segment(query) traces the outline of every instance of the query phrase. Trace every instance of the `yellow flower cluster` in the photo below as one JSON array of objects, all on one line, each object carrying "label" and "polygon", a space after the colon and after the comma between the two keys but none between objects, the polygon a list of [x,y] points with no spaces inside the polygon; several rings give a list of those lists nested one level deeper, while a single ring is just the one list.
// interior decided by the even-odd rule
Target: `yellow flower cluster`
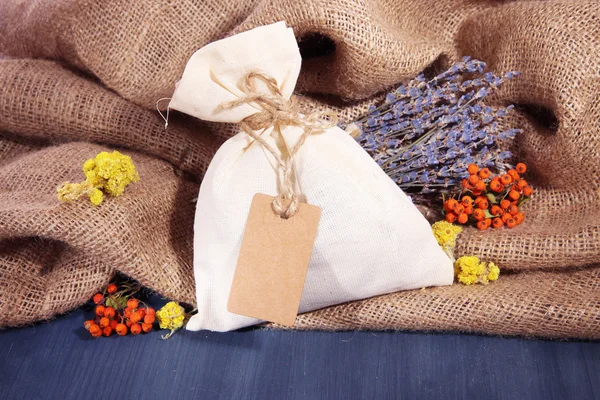
[{"label": "yellow flower cluster", "polygon": [[138,181],[139,177],[134,165],[130,157],[122,154],[117,151],[113,151],[112,153],[104,152],[99,153],[95,158],[87,160],[83,166],[83,170],[86,176],[86,180],[91,183],[94,187],[103,189],[108,194],[114,196],[118,196],[122,194],[125,188],[129,183]]},{"label": "yellow flower cluster", "polygon": [[487,284],[492,281],[496,281],[499,277],[500,271],[499,267],[492,262],[485,263],[480,261],[479,257],[473,256],[464,256],[457,259],[454,265],[455,275],[460,283],[467,285],[478,283]]},{"label": "yellow flower cluster", "polygon": [[138,174],[130,157],[122,154],[116,150],[111,153],[105,152],[100,153],[94,158],[88,159],[83,166],[83,171],[86,177],[86,181],[79,183],[64,183],[57,188],[58,195],[58,199],[63,202],[74,201],[86,194],[93,205],[98,205],[103,201],[104,193],[114,196],[120,196],[124,191],[125,187],[131,183],[139,180]]},{"label": "yellow flower cluster", "polygon": [[182,327],[185,319],[185,309],[175,302],[169,302],[158,311],[157,310],[156,315],[161,329],[168,329],[173,331]]},{"label": "yellow flower cluster", "polygon": [[432,225],[432,230],[435,237],[438,243],[451,259],[454,259],[453,252],[456,242],[457,236],[464,230],[459,226],[455,225],[444,220],[442,220],[437,222]]},{"label": "yellow flower cluster", "polygon": [[463,230],[460,226],[455,225],[446,221],[442,220],[437,222],[432,225],[432,229],[435,237],[439,245],[443,247],[447,246],[454,247],[456,238]]}]

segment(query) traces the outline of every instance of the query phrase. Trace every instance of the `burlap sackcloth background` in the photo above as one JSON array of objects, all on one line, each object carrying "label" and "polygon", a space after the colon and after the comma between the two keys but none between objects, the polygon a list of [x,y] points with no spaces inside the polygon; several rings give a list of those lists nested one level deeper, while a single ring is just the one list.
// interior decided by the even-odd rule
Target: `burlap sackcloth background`
[{"label": "burlap sackcloth background", "polygon": [[[263,24],[284,20],[295,29],[304,59],[298,90],[305,109],[333,109],[347,122],[381,97],[381,93],[427,68],[439,71],[464,54],[486,61],[492,71],[520,70],[522,76],[509,82],[491,101],[497,104],[516,104],[518,110],[505,124],[524,129],[513,145],[517,158],[529,164],[529,180],[537,189],[535,199],[527,205],[527,222],[516,229],[480,232],[470,228],[460,236],[457,254],[477,254],[502,266],[502,276],[496,284],[471,287],[459,285],[390,294],[298,316],[295,329],[372,329],[451,330],[559,338],[600,338],[600,8],[597,1],[387,0],[196,0],[52,0],[29,2],[5,0],[0,3],[0,109],[0,326],[17,326],[52,317],[83,304],[118,271],[175,300],[193,303],[192,248],[194,202],[201,178],[217,146],[237,130],[232,126],[202,123],[172,112],[168,131],[154,108],[157,99],[169,96],[191,53],[209,42]],[[60,182],[82,180],[81,163],[101,150],[117,148],[132,156],[142,179],[126,189],[125,195],[93,208],[85,201],[60,205],[54,190]]]}]

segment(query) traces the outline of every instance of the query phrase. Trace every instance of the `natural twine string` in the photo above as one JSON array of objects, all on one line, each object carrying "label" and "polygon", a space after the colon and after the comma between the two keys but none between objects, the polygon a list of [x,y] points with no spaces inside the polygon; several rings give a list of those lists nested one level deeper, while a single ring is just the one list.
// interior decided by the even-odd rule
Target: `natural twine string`
[{"label": "natural twine string", "polygon": [[[262,111],[249,116],[240,122],[241,129],[254,139],[272,154],[282,171],[282,183],[279,195],[274,198],[272,206],[275,213],[286,220],[297,213],[300,200],[301,193],[297,193],[295,183],[293,179],[294,169],[294,158],[308,136],[314,134],[323,132],[337,124],[337,118],[331,111],[315,112],[305,116],[300,113],[297,105],[293,100],[284,98],[274,78],[255,72],[251,72],[244,77],[239,84],[239,88],[245,95],[244,97],[222,104],[221,108],[230,109],[243,104],[255,103],[261,107]],[[261,136],[264,131],[270,127],[280,131],[282,126],[300,126],[304,131],[286,159],[282,158],[275,149],[264,140]],[[254,85],[257,80],[265,84],[270,93],[259,93]]]}]

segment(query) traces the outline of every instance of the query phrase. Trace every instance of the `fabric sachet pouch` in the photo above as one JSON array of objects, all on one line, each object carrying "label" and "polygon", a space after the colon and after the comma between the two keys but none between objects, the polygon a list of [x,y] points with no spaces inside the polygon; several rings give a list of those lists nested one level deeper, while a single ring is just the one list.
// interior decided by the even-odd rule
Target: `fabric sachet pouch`
[{"label": "fabric sachet pouch", "polygon": [[301,58],[293,30],[282,21],[211,43],[192,54],[168,107],[207,121],[239,123],[243,130],[223,144],[214,157],[203,180],[198,196],[194,232],[194,268],[198,313],[186,324],[189,330],[229,331],[256,324],[262,320],[231,313],[226,309],[251,203],[257,193],[275,196],[283,218],[293,213],[294,203],[305,202],[321,208],[321,215],[300,301],[299,313],[396,291],[451,284],[453,280],[453,263],[437,244],[429,224],[413,204],[352,137],[317,114],[301,115],[289,104],[300,70]]}]

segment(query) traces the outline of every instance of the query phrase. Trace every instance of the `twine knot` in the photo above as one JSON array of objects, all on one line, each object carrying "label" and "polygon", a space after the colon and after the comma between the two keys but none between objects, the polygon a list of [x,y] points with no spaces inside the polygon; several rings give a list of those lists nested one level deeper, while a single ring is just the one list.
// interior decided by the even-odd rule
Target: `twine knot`
[{"label": "twine knot", "polygon": [[[274,198],[272,205],[273,211],[282,218],[286,219],[293,216],[298,212],[299,201],[307,201],[301,193],[297,193],[295,183],[293,179],[294,173],[294,157],[309,135],[322,132],[337,124],[337,118],[332,112],[316,112],[305,116],[300,113],[297,104],[291,99],[286,99],[281,92],[275,79],[262,73],[250,72],[239,82],[239,88],[246,96],[220,105],[225,109],[233,108],[243,104],[256,103],[262,110],[245,118],[240,123],[241,129],[259,143],[274,156],[282,173],[282,180],[280,188],[280,194]],[[282,126],[297,126],[303,128],[303,133],[294,147],[289,153],[288,157],[282,158],[261,136],[270,126],[280,131]],[[268,93],[258,93],[255,84],[257,80],[263,82],[268,90]]]}]

